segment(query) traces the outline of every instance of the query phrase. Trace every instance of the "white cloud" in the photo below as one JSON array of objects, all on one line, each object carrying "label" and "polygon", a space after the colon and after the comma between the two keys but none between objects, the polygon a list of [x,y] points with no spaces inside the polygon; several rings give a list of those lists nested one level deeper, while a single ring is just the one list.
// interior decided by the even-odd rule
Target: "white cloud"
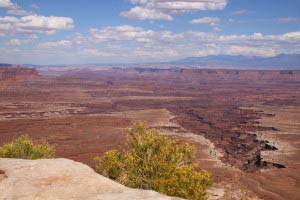
[{"label": "white cloud", "polygon": [[31,15],[34,13],[18,8],[16,9],[12,9],[7,11],[7,14],[16,15],[21,15],[22,16],[27,15]]},{"label": "white cloud", "polygon": [[148,6],[152,6],[159,9],[171,10],[171,12],[175,12],[176,13],[179,9],[179,11],[188,12],[196,10],[221,10],[225,8],[227,4],[228,3],[224,0],[176,0],[170,1],[172,0],[167,1],[163,0],[151,0],[153,1],[149,1]]},{"label": "white cloud", "polygon": [[73,39],[72,39],[74,43],[79,45],[86,41],[88,39],[82,34],[77,32],[76,34],[75,32]]},{"label": "white cloud", "polygon": [[213,26],[214,31],[218,31],[216,32],[223,30],[219,27],[221,26]]},{"label": "white cloud", "polygon": [[4,16],[6,17],[0,17],[0,24],[2,24],[7,23],[5,24],[15,23],[19,22],[19,19],[16,17],[8,16]]},{"label": "white cloud", "polygon": [[46,42],[38,44],[38,48],[70,48],[72,46],[72,42],[67,40],[59,40],[61,41],[47,42]]},{"label": "white cloud", "polygon": [[99,42],[108,41],[115,41],[130,40],[137,39],[141,34],[145,35],[148,34],[148,35],[152,33],[152,31],[144,32],[144,30],[143,29],[139,27],[135,27],[126,25],[122,25],[124,26],[108,27],[101,29],[90,29],[90,32],[93,38],[94,39]]},{"label": "white cloud", "polygon": [[30,7],[34,9],[39,9],[39,6],[36,4],[31,4]]},{"label": "white cloud", "polygon": [[36,34],[32,34],[28,36],[29,41],[30,40],[34,40],[39,38]]},{"label": "white cloud", "polygon": [[88,56],[104,57],[110,57],[115,55],[109,52],[101,51],[100,51],[94,48],[92,49],[83,49],[80,53],[80,54]]},{"label": "white cloud", "polygon": [[216,17],[204,17],[202,18],[194,19],[191,21],[189,22],[192,24],[208,24],[212,25],[218,23],[219,23],[220,19]]},{"label": "white cloud", "polygon": [[48,17],[35,15],[29,15],[31,16],[26,16],[19,19],[21,20],[20,27],[27,28],[33,28],[51,30],[65,30],[70,29],[74,27],[74,23],[72,18],[64,17],[60,17],[52,16]]},{"label": "white cloud", "polygon": [[191,20],[190,23],[193,24],[206,24],[211,26],[216,31],[221,31],[220,24],[219,26],[220,19],[217,17],[202,17],[204,18],[199,18]]},{"label": "white cloud", "polygon": [[284,17],[282,18],[263,18],[259,19],[243,20],[239,20],[230,18],[228,21],[231,23],[243,23],[241,24],[250,23],[265,23],[272,22],[270,23],[276,22],[283,23],[300,22],[300,18],[294,17]]},{"label": "white cloud", "polygon": [[130,19],[141,20],[149,19],[150,20],[165,20],[169,21],[173,20],[173,17],[171,15],[167,14],[155,9],[151,9],[145,8],[139,6],[135,6],[137,7],[131,8],[131,10],[126,12],[123,12],[119,15],[126,17]]},{"label": "white cloud", "polygon": [[8,9],[7,14],[14,15],[18,15],[23,16],[28,15],[32,15],[33,13],[29,11],[27,11],[23,9],[17,4],[15,4],[10,1],[9,2],[6,0],[0,0],[0,9],[1,7],[1,1],[5,1],[6,3],[4,4],[9,5],[11,6],[8,6],[4,7]]},{"label": "white cloud", "polygon": [[0,0],[0,8],[5,8],[12,9],[16,8],[16,4],[12,3],[11,0]]},{"label": "white cloud", "polygon": [[278,50],[271,47],[253,46],[242,46],[234,45],[228,47],[227,52],[232,55],[242,55],[255,56],[259,55],[260,56],[276,56],[274,55],[278,54]]},{"label": "white cloud", "polygon": [[[270,56],[282,53],[294,53],[297,46],[300,42],[300,32],[293,32],[276,35],[266,35],[259,33],[255,33],[248,35],[221,35],[214,33],[192,31],[188,31],[180,33],[176,33],[169,31],[156,31],[133,26],[123,25],[125,26],[108,27],[100,29],[91,29],[88,35],[84,36],[80,34],[81,41],[77,49],[85,49],[81,54],[97,57],[104,57],[110,55],[114,60],[139,61],[151,61],[154,59],[158,61],[170,60],[190,56],[200,56],[224,54],[234,55],[265,56]],[[202,20],[201,23],[207,24],[219,21],[214,19],[212,20]]]},{"label": "white cloud", "polygon": [[[77,33],[67,40],[51,41],[40,43],[34,51],[34,54],[40,54],[51,61],[50,57],[55,55],[61,58],[72,58],[72,62],[151,62],[168,61],[193,56],[201,56],[225,54],[230,55],[263,56],[272,56],[281,53],[300,53],[300,31],[274,35],[265,35],[261,33],[255,33],[247,35],[224,35],[213,32],[209,32],[187,31],[179,33],[175,33],[170,31],[159,31],[132,26],[125,25],[123,26],[107,27],[99,29],[91,29],[87,34]],[[26,55],[34,50],[25,47],[19,49],[18,54]],[[20,18],[10,17],[0,18],[0,23],[15,21]],[[20,45],[24,44],[22,39]]]},{"label": "white cloud", "polygon": [[243,10],[237,10],[232,12],[231,14],[234,15],[241,15],[249,13],[249,11],[245,9],[241,9]]},{"label": "white cloud", "polygon": [[236,20],[231,18],[229,18],[228,21],[229,23],[233,23],[237,21]]},{"label": "white cloud", "polygon": [[20,46],[21,44],[21,40],[17,39],[11,39],[5,43],[7,44],[5,45],[10,46]]},{"label": "white cloud", "polygon": [[150,30],[144,30],[143,28],[125,25],[121,26],[111,27],[107,27],[102,29],[91,29],[90,32],[92,38],[98,42],[113,41],[134,41],[144,43],[155,42],[159,41],[170,42],[174,41],[180,37],[180,35],[173,34],[172,32],[168,31],[154,32],[156,31]]},{"label": "white cloud", "polygon": [[278,21],[283,23],[294,22],[300,22],[300,18],[288,17],[284,18],[279,18],[277,19]]},{"label": "white cloud", "polygon": [[70,29],[74,27],[74,22],[72,18],[64,17],[48,16],[50,17],[35,15],[27,15],[29,16],[20,17],[20,18],[8,16],[2,17],[0,17],[0,35],[8,34],[29,33],[29,34],[34,33],[38,33],[53,34],[58,31],[61,30],[65,30]]},{"label": "white cloud", "polygon": [[139,20],[143,20],[147,19],[152,20],[172,20],[174,15],[193,12],[197,11],[212,10],[221,10],[225,8],[227,4],[227,0],[131,0],[132,3],[138,5],[127,11],[120,14],[131,19]]}]

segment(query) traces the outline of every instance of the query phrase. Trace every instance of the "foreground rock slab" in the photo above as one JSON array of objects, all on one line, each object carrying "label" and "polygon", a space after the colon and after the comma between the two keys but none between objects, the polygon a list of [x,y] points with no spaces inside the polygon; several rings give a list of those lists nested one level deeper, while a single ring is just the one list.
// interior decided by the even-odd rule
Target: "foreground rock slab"
[{"label": "foreground rock slab", "polygon": [[72,161],[67,159],[52,159],[32,160],[10,159],[0,159],[0,169],[2,172],[2,177],[0,180],[0,199],[3,200],[52,200],[57,199],[64,200],[139,200],[143,199],[168,200],[177,200],[180,198],[168,197],[152,191],[133,189],[128,188],[96,173],[89,167],[81,163]]}]

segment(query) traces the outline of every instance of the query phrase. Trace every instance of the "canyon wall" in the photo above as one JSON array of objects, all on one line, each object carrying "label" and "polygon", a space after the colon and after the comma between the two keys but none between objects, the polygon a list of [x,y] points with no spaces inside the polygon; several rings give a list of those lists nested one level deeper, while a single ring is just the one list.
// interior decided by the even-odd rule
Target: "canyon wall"
[{"label": "canyon wall", "polygon": [[36,79],[38,76],[38,72],[33,68],[14,67],[1,67],[0,70],[0,87],[3,87],[14,84],[20,81],[31,80]]}]

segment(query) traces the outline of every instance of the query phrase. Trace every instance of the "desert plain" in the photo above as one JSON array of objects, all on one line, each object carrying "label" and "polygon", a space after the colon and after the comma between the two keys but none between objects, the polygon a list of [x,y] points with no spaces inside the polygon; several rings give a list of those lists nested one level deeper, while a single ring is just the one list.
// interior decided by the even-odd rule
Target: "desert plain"
[{"label": "desert plain", "polygon": [[196,159],[201,169],[205,169],[213,175],[214,184],[210,191],[210,199],[299,199],[300,193],[300,71],[293,70],[285,71],[275,71],[216,69],[188,69],[182,68],[174,69],[109,67],[96,69],[82,68],[41,68],[37,69],[25,68],[4,68],[0,69],[0,145],[11,141],[23,134],[28,134],[34,141],[51,143],[56,149],[56,156],[70,159],[87,164],[91,167],[95,166],[94,157],[112,149],[126,149],[125,143],[128,130],[134,120],[147,121],[149,127],[156,129],[161,133],[195,145],[197,152]]}]

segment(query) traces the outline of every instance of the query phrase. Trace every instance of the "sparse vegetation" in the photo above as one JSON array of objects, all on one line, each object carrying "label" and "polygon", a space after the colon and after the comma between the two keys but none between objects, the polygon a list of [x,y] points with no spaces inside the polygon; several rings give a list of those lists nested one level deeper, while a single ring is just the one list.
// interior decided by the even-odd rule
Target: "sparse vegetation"
[{"label": "sparse vegetation", "polygon": [[136,122],[130,130],[129,132],[128,145],[129,149],[125,152],[120,152],[116,150],[108,151],[101,157],[96,157],[97,165],[96,170],[101,174],[117,181],[129,187],[154,190],[167,195],[181,197],[194,200],[199,200],[208,199],[208,194],[206,190],[212,183],[212,179],[210,174],[202,169],[199,173],[197,164],[193,163],[194,157],[194,147],[186,143],[181,144],[175,139],[170,139],[166,136],[159,135],[154,129],[148,129],[145,123]]},{"label": "sparse vegetation", "polygon": [[4,145],[0,147],[0,157],[5,158],[14,158],[29,159],[36,160],[34,159],[48,158],[52,158],[54,155],[54,148],[50,145],[46,143],[40,144],[35,144],[33,143],[28,135],[22,135],[13,142],[12,143],[4,144]]}]

